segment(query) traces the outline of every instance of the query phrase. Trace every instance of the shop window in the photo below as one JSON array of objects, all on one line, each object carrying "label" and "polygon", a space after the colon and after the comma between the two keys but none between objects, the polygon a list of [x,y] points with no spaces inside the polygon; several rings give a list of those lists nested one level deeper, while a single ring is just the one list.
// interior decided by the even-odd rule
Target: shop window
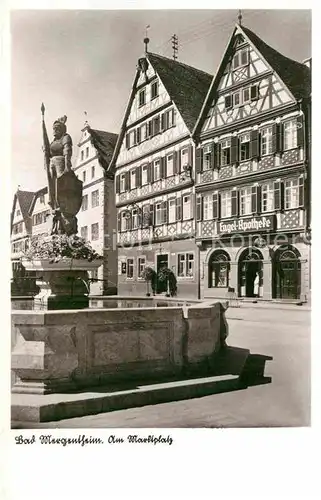
[{"label": "shop window", "polygon": [[230,261],[229,257],[226,252],[220,251],[215,251],[212,255],[209,261],[209,288],[227,288],[229,285]]},{"label": "shop window", "polygon": [[134,259],[130,258],[128,259],[127,260],[127,278],[132,279],[134,276]]},{"label": "shop window", "polygon": [[185,253],[181,254],[178,254],[177,259],[178,257],[178,267],[177,265],[178,273],[178,277],[193,277],[194,275],[194,254],[192,253]]},{"label": "shop window", "polygon": [[146,262],[146,258],[144,257],[139,257],[138,260],[138,278],[142,278],[144,270],[145,270]]}]

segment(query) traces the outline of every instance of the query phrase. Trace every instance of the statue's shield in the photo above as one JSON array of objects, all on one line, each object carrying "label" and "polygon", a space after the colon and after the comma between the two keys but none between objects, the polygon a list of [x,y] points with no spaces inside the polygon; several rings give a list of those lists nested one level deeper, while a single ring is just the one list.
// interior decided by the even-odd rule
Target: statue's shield
[{"label": "statue's shield", "polygon": [[61,176],[57,178],[57,199],[59,207],[62,213],[75,216],[79,212],[82,202],[82,183],[77,177],[73,171],[68,171]]}]

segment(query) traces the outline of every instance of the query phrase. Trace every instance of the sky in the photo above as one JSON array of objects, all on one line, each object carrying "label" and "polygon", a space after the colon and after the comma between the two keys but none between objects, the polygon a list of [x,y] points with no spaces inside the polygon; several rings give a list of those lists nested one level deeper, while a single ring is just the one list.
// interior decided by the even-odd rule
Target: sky
[{"label": "sky", "polygon": [[[121,10],[21,10],[11,11],[10,27],[11,31],[11,189],[12,196],[19,184],[20,189],[36,190],[46,185],[42,148],[41,113],[40,108],[43,101],[46,108],[45,118],[50,141],[52,137],[52,122],[59,117],[67,114],[67,125],[74,144],[73,162],[76,158],[77,146],[86,117],[92,128],[118,133],[127,104],[135,73],[137,61],[144,51],[145,27],[149,25],[149,51],[169,57],[173,55],[170,39],[174,33],[178,36],[178,60],[214,75],[217,69],[238,16],[238,10],[214,10]],[[266,42],[288,57],[301,61],[311,56],[311,12],[307,10],[242,10],[242,24],[252,30]]]}]

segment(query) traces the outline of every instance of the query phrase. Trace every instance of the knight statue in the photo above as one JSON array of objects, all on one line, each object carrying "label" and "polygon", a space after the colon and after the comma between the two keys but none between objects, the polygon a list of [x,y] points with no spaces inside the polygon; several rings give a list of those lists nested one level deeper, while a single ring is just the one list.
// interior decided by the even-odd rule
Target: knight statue
[{"label": "knight statue", "polygon": [[66,124],[67,118],[66,116],[59,118],[53,123],[53,131],[54,139],[50,144],[49,142],[44,119],[45,106],[41,104],[42,118],[45,165],[47,174],[49,202],[52,212],[52,223],[51,234],[62,234],[71,235],[77,233],[77,220],[76,215],[80,209],[82,201],[82,183],[75,174],[71,167],[72,147],[72,140],[70,136],[67,132]]}]

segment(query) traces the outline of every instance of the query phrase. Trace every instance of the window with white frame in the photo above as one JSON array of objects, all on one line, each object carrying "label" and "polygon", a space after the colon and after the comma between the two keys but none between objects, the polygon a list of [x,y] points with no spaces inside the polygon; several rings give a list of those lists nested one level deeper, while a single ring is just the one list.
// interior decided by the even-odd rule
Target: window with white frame
[{"label": "window with white frame", "polygon": [[140,142],[142,142],[146,140],[147,136],[147,124],[143,124],[140,128]]},{"label": "window with white frame", "polygon": [[85,160],[84,159],[84,152],[82,149],[81,154],[81,161]]},{"label": "window with white frame", "polygon": [[132,170],[131,171],[131,184],[130,182],[131,189],[135,189],[136,187],[136,169]]},{"label": "window with white frame", "polygon": [[89,156],[89,147],[86,147],[86,158],[90,157]]},{"label": "window with white frame", "polygon": [[176,222],[176,198],[172,198],[174,199],[170,199],[168,203],[168,221],[169,223],[173,223]]},{"label": "window with white frame", "polygon": [[83,182],[86,182],[86,172],[84,169],[83,174]]},{"label": "window with white frame", "polygon": [[128,144],[128,148],[129,148],[133,147],[136,143],[136,132],[137,131],[133,130],[129,132],[127,136]]},{"label": "window with white frame", "polygon": [[185,168],[188,164],[188,148],[185,148],[181,150],[181,170],[184,170],[184,166]]},{"label": "window with white frame", "polygon": [[177,265],[178,273],[178,277],[193,277],[194,275],[194,254],[192,253],[181,253],[183,254],[178,254],[178,267]]},{"label": "window with white frame", "polygon": [[211,168],[211,146],[209,145],[205,145],[203,149],[203,163],[202,167],[203,171],[210,170]]},{"label": "window with white frame", "polygon": [[249,159],[250,157],[250,133],[245,133],[240,136],[240,161],[244,161]]},{"label": "window with white frame", "polygon": [[155,224],[158,225],[162,224],[163,222],[163,206],[162,202],[160,202],[155,204]]},{"label": "window with white frame", "polygon": [[220,163],[222,167],[223,166],[230,165],[231,161],[231,140],[230,138],[221,141],[221,159]]},{"label": "window with white frame", "polygon": [[127,278],[128,278],[132,279],[134,275],[134,259],[130,258],[128,258],[127,261],[127,267],[126,265],[127,273]]},{"label": "window with white frame", "polygon": [[160,159],[156,159],[158,160],[155,160],[153,165],[154,169],[154,181],[159,180],[161,177],[161,166]]},{"label": "window with white frame", "polygon": [[83,195],[81,209],[82,211],[86,211],[88,208],[88,195],[86,194],[87,195]]},{"label": "window with white frame", "polygon": [[92,180],[95,176],[95,166],[92,166],[91,169],[91,174]]},{"label": "window with white frame", "polygon": [[127,231],[129,228],[130,221],[129,219],[128,212],[122,212],[121,215],[121,231]]},{"label": "window with white frame", "polygon": [[242,103],[242,91],[240,90],[233,94],[233,106],[236,107],[240,106]]},{"label": "window with white frame", "polygon": [[87,242],[88,238],[88,226],[84,226],[82,227],[81,228],[81,237],[85,239]]},{"label": "window with white frame", "polygon": [[144,185],[148,183],[148,165],[144,165],[142,168],[142,185]]},{"label": "window with white frame", "polygon": [[246,215],[252,213],[252,190],[250,186],[240,189],[240,215]]},{"label": "window with white frame", "polygon": [[186,195],[184,196],[183,197],[183,220],[187,220],[191,219],[191,197],[190,195]]},{"label": "window with white frame", "polygon": [[120,192],[124,192],[126,188],[126,173],[122,173],[121,175],[120,173]]},{"label": "window with white frame", "polygon": [[139,216],[138,211],[137,209],[133,209],[132,212],[132,229],[137,229],[139,225]]},{"label": "window with white frame", "polygon": [[286,150],[293,149],[297,147],[297,122],[295,118],[294,120],[290,120],[285,122],[284,125],[284,150]]},{"label": "window with white frame", "polygon": [[139,257],[138,260],[138,268],[137,270],[138,274],[138,278],[142,278],[144,270],[145,270],[146,262],[146,258],[144,257]]},{"label": "window with white frame", "polygon": [[243,89],[243,104],[245,104],[251,101],[251,94],[250,87],[247,87]]},{"label": "window with white frame", "polygon": [[99,224],[97,223],[95,223],[91,225],[91,239],[94,241],[99,239]]},{"label": "window with white frame", "polygon": [[139,93],[139,107],[143,106],[144,104],[145,106],[146,98],[146,89],[142,89]]},{"label": "window with white frame", "polygon": [[268,183],[266,183],[262,184],[261,189],[261,208],[262,212],[269,212],[274,210],[274,187],[272,182]]},{"label": "window with white frame", "polygon": [[151,99],[153,99],[157,97],[159,92],[159,83],[157,79],[156,81],[151,84]]},{"label": "window with white frame", "polygon": [[212,220],[213,218],[213,195],[212,193],[203,196],[203,220]]},{"label": "window with white frame", "polygon": [[169,154],[171,155],[167,155],[166,160],[166,169],[167,177],[168,177],[172,176],[174,172],[173,169],[173,154]]},{"label": "window with white frame", "polygon": [[273,147],[272,144],[272,136],[273,138],[272,130],[272,126],[267,126],[269,127],[264,127],[261,131],[261,155],[263,156],[272,154]]},{"label": "window with white frame", "polygon": [[174,115],[175,111],[173,107],[171,110],[170,110],[166,113],[167,117],[166,116],[167,124],[167,128],[169,128],[173,126],[174,124]]},{"label": "window with white frame", "polygon": [[221,209],[221,218],[231,217],[232,199],[232,195],[231,191],[222,191],[220,195]]},{"label": "window with white frame", "polygon": [[299,178],[292,178],[294,179],[289,179],[285,180],[284,185],[284,191],[285,209],[289,209],[296,208],[299,206]]},{"label": "window with white frame", "polygon": [[245,49],[243,49],[236,52],[233,58],[233,68],[235,69],[248,64],[249,60],[249,52],[247,48]]},{"label": "window with white frame", "polygon": [[99,206],[99,191],[98,189],[94,191],[91,194],[92,208]]}]

